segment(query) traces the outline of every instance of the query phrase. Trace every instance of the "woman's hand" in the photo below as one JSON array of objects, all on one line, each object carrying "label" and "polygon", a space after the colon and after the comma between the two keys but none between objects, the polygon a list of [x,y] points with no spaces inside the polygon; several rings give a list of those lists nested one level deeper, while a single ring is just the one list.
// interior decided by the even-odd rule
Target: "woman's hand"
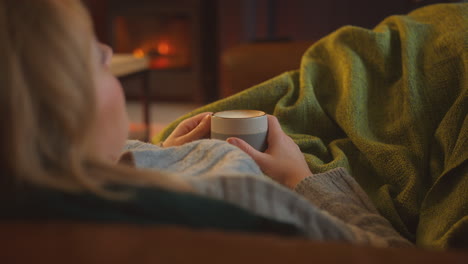
[{"label": "woman's hand", "polygon": [[208,137],[210,133],[211,119],[212,112],[205,112],[192,117],[185,120],[180,123],[170,135],[163,143],[162,146],[165,147],[179,146],[196,140]]},{"label": "woman's hand", "polygon": [[228,138],[227,141],[231,144],[237,146],[253,158],[260,167],[264,173],[273,179],[289,188],[293,189],[302,179],[312,174],[305,160],[304,156],[295,142],[288,136],[284,133],[276,117],[268,115],[268,123],[269,127],[268,136],[268,149],[263,153],[258,151],[242,140],[238,138]]}]

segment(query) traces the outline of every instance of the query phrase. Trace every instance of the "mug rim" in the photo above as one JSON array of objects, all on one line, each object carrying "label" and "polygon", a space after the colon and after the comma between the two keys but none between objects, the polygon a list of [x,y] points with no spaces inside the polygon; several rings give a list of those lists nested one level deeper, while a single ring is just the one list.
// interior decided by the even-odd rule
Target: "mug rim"
[{"label": "mug rim", "polygon": [[[213,113],[212,116],[213,117],[224,119],[250,119],[262,117],[266,115],[265,111],[247,109],[246,110],[240,109],[236,110],[226,110]],[[231,112],[234,111],[244,111],[255,112],[259,113],[259,115],[248,117],[226,117],[218,116],[215,114],[226,112]]]}]

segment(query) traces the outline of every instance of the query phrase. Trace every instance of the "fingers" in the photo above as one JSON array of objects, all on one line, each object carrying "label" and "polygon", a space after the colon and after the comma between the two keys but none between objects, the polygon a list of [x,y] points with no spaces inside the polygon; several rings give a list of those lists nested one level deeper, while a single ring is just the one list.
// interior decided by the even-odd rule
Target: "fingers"
[{"label": "fingers", "polygon": [[280,135],[284,134],[284,133],[280,125],[278,120],[275,116],[269,115],[267,116],[268,120],[268,142],[272,142],[276,140]]},{"label": "fingers", "polygon": [[242,150],[254,159],[257,163],[262,159],[263,153],[258,151],[251,146],[243,140],[238,138],[232,137],[230,139],[229,137],[226,141],[232,145],[236,146]]},{"label": "fingers", "polygon": [[201,122],[203,119],[204,118],[208,115],[212,115],[214,113],[210,112],[204,112],[199,114],[198,114],[190,118],[186,119],[187,120],[191,120],[196,121],[197,124]]},{"label": "fingers", "polygon": [[173,134],[176,136],[183,136],[189,133],[199,125],[206,116],[210,116],[213,114],[210,112],[204,112],[184,120],[178,125]]},{"label": "fingers", "polygon": [[213,114],[210,112],[205,112],[196,115],[183,121],[182,123],[184,123],[185,127],[191,130],[198,126],[206,116],[210,116]]},{"label": "fingers", "polygon": [[208,114],[204,113],[204,115],[197,124],[189,133],[184,136],[182,136],[183,140],[183,141],[188,142],[203,138],[207,136],[209,134],[211,125],[211,114]]},{"label": "fingers", "polygon": [[269,115],[268,116],[268,134],[267,138],[268,144],[268,149],[264,152],[269,153],[271,153],[278,149],[278,146],[284,141],[285,137],[288,137],[284,132],[282,129],[280,124],[278,120],[275,116]]},{"label": "fingers", "polygon": [[209,133],[210,129],[211,117],[212,113],[208,112],[205,112],[192,117],[185,120],[180,123],[176,128],[163,143],[164,147],[179,146],[186,143],[206,137]]}]

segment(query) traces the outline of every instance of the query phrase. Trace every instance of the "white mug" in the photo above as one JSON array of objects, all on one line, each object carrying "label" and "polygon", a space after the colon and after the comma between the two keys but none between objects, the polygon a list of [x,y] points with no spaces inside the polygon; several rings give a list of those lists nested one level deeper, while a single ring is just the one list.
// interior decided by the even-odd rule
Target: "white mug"
[{"label": "white mug", "polygon": [[262,152],[266,150],[267,146],[268,122],[267,116],[264,112],[255,110],[231,110],[214,113],[211,119],[211,138],[216,139],[225,140],[230,137],[236,137],[245,141],[256,149]]}]

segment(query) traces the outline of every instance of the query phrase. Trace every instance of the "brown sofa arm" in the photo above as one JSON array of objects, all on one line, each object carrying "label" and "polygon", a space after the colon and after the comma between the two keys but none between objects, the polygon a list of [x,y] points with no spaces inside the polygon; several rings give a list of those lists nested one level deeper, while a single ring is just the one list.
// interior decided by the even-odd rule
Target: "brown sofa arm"
[{"label": "brown sofa arm", "polygon": [[264,42],[247,44],[243,44],[230,49],[222,55],[221,68],[221,73],[223,81],[221,92],[221,96],[224,97],[234,94],[252,86],[260,83],[286,71],[299,69],[302,54],[315,42],[311,41],[305,41],[303,42]]},{"label": "brown sofa arm", "polygon": [[208,230],[200,231],[174,227],[146,227],[118,224],[100,224],[61,222],[45,222],[41,223],[21,222],[0,222],[0,263],[117,263],[224,263],[267,263],[271,264],[280,263],[380,263],[384,264],[409,263],[429,264],[434,263],[468,263],[468,255],[456,252],[436,252],[417,249],[387,249],[353,246],[348,244],[315,242],[298,239],[289,239],[271,236],[221,232]]}]

